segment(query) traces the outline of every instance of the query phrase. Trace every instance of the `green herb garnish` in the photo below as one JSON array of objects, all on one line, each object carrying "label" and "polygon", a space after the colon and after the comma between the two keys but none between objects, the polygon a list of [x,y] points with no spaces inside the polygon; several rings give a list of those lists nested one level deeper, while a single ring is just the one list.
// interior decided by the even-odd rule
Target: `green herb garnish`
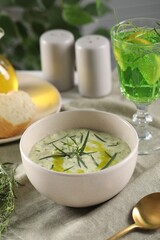
[{"label": "green herb garnish", "polygon": [[117,141],[116,143],[110,144],[107,146],[110,147],[118,146],[119,143]]},{"label": "green herb garnish", "polygon": [[65,172],[73,168],[75,166],[70,166],[72,167],[69,167],[63,170],[63,172]]},{"label": "green herb garnish", "polygon": [[69,137],[73,142],[76,146],[77,144],[77,143],[75,139],[73,138],[76,136],[72,136],[70,137]]},{"label": "green herb garnish", "polygon": [[87,133],[84,141],[81,148],[79,150],[79,155],[83,155],[82,154],[86,146],[88,140],[89,134],[89,130]]},{"label": "green herb garnish", "polygon": [[104,167],[100,169],[102,170],[107,168],[115,158],[117,155],[117,153],[115,153],[110,159]]},{"label": "green herb garnish", "polygon": [[52,141],[46,144],[52,144],[65,138],[67,137],[65,136],[64,136],[60,138]]},{"label": "green herb garnish", "polygon": [[76,154],[78,164],[81,168],[81,164],[86,168],[88,168],[84,161],[82,160],[81,156],[77,154],[77,156]]},{"label": "green herb garnish", "polygon": [[111,155],[106,151],[105,150],[106,155],[108,155],[111,159]]},{"label": "green herb garnish", "polygon": [[58,154],[54,154],[46,156],[45,156],[39,159],[39,160],[43,160],[49,158],[63,157],[68,156],[64,153],[56,153]]},{"label": "green herb garnish", "polygon": [[83,134],[81,134],[80,141],[81,144],[83,141]]},{"label": "green herb garnish", "polygon": [[93,135],[98,139],[103,142],[107,142],[106,141],[96,134]]},{"label": "green herb garnish", "polygon": [[[42,157],[38,160],[41,160],[49,158],[53,159],[53,160],[57,158],[66,158],[67,161],[67,159],[75,157],[77,164],[80,168],[84,167],[84,168],[88,169],[88,167],[85,161],[85,158],[83,161],[83,156],[88,155],[90,159],[95,165],[97,167],[99,166],[99,162],[97,162],[93,154],[98,152],[96,151],[85,151],[89,137],[90,132],[89,130],[84,134],[81,132],[79,136],[78,134],[78,139],[76,135],[71,135],[71,136],[68,134],[64,136],[66,137],[62,137],[51,142],[49,142],[53,145],[54,149],[54,153],[47,156]],[[115,158],[118,153],[115,153],[112,157],[106,150],[105,152],[108,157],[109,157],[109,161],[106,164],[102,169],[104,169],[108,167]],[[93,133],[96,138],[103,143],[107,141],[102,137],[95,133]],[[74,166],[70,166],[65,169],[61,170],[64,172],[68,171],[70,169]],[[110,147],[115,146],[119,144],[116,140],[115,143],[109,145]],[[56,141],[60,141],[61,145],[60,144],[61,147],[56,146],[55,142],[58,142]],[[54,169],[54,163],[53,161],[51,169],[55,170]],[[61,159],[61,161],[63,160],[65,159]]]},{"label": "green herb garnish", "polygon": [[91,158],[92,159],[94,164],[97,166],[99,165],[96,161],[92,154],[89,154]]},{"label": "green herb garnish", "polygon": [[67,153],[63,151],[63,150],[59,148],[53,143],[51,144],[60,152],[66,156],[69,156],[70,158],[70,153],[68,151]]}]

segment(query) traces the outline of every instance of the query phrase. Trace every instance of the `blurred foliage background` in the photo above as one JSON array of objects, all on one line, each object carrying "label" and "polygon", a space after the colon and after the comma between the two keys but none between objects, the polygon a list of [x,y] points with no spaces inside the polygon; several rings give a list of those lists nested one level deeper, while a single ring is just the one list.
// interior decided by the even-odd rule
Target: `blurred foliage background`
[{"label": "blurred foliage background", "polygon": [[[84,0],[14,0],[0,0],[0,27],[4,29],[5,33],[4,37],[0,41],[0,53],[10,60],[16,69],[34,70],[38,70],[41,68],[40,64],[40,60],[39,39],[41,34],[46,31],[53,29],[65,29],[71,31],[74,35],[76,40],[78,38],[82,35],[82,27],[88,24],[93,23],[99,19],[106,14],[112,11],[108,5],[108,0],[82,1]],[[107,29],[103,29],[99,28],[92,33],[87,34],[91,34],[95,33],[109,37],[109,32]]]}]

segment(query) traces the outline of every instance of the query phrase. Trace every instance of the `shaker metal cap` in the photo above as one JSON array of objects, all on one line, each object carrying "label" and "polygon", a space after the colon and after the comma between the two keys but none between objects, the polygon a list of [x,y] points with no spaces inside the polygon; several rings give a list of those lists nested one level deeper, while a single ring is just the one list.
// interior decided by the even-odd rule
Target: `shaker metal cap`
[{"label": "shaker metal cap", "polygon": [[86,49],[106,48],[106,43],[109,47],[109,40],[105,37],[98,35],[89,35],[82,37],[77,40],[76,43],[76,47]]},{"label": "shaker metal cap", "polygon": [[57,29],[55,30],[51,30],[46,32],[41,35],[40,40],[43,44],[47,43],[48,44],[57,44],[55,43],[62,44],[69,44],[74,42],[74,37],[72,33],[66,30]]}]

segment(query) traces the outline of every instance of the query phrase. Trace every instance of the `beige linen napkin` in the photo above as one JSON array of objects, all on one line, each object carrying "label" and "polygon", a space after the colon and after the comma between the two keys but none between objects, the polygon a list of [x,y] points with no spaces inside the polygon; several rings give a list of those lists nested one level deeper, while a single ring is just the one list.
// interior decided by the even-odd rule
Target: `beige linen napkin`
[{"label": "beige linen napkin", "polygon": [[[16,206],[11,218],[10,225],[4,239],[7,240],[88,240],[104,240],[116,232],[132,223],[131,211],[136,202],[142,197],[153,192],[160,191],[160,157],[158,152],[157,154],[146,156],[138,156],[136,168],[132,177],[128,184],[118,195],[102,204],[96,206],[85,208],[70,208],[59,205],[47,199],[36,191],[30,183],[26,176],[22,165],[17,169],[16,180],[24,184],[18,187],[16,194],[17,197],[15,202]],[[95,99],[90,99],[79,97],[75,100],[63,106],[63,110],[79,109],[97,109],[99,110],[113,112],[129,120],[135,111],[134,105],[122,97],[120,93],[118,79],[116,71],[113,74],[113,90],[111,94],[103,98]],[[148,231],[144,232],[139,230],[128,234],[122,239],[143,240],[156,240],[160,239],[160,230],[154,231]],[[14,162],[21,162],[19,151],[19,143],[17,142],[10,146],[6,145],[0,148],[0,155],[4,157],[3,162],[9,157]],[[159,132],[160,124],[160,108],[157,101],[149,108],[155,118],[154,125]],[[12,149],[15,154],[6,153],[8,149]]]}]

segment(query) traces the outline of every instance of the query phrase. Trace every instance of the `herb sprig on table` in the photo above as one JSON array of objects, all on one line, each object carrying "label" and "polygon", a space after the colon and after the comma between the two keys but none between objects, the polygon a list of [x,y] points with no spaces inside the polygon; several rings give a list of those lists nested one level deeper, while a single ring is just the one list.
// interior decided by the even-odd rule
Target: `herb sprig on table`
[{"label": "herb sprig on table", "polygon": [[2,163],[4,164],[0,164],[0,240],[5,230],[7,229],[12,211],[14,210],[14,202],[15,198],[14,193],[14,182],[15,184],[14,178],[15,168],[13,168],[13,164],[9,163]]}]

